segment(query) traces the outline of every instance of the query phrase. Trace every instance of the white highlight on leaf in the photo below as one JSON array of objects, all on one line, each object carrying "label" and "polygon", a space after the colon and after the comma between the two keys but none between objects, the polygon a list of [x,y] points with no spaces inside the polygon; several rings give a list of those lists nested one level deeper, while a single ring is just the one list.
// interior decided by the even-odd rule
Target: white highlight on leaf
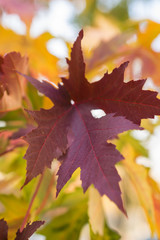
[{"label": "white highlight on leaf", "polygon": [[53,36],[62,38],[68,41],[73,41],[73,40],[76,36],[78,29],[72,27],[72,26],[71,22],[74,17],[76,13],[76,11],[73,5],[73,4],[68,1],[62,0],[53,0],[55,1],[50,1],[49,5],[49,9],[45,9],[40,10],[34,18],[32,22],[30,33],[32,37],[37,37],[41,34],[45,32],[50,32]]},{"label": "white highlight on leaf", "polygon": [[55,39],[50,39],[47,43],[47,48],[49,52],[59,58],[66,58],[64,57],[68,56],[68,50],[65,42],[63,41],[65,40],[59,39],[61,38],[57,39],[59,38]]},{"label": "white highlight on leaf", "polygon": [[152,166],[151,162],[148,158],[141,156],[140,156],[136,158],[136,163],[140,165],[144,165],[143,166],[151,168]]},{"label": "white highlight on leaf", "polygon": [[147,130],[140,131],[138,130],[132,130],[131,135],[136,139],[140,141],[145,141],[149,136],[149,131]]},{"label": "white highlight on leaf", "polygon": [[106,115],[106,114],[103,110],[99,109],[93,109],[95,110],[91,110],[91,113],[94,118],[100,118]]},{"label": "white highlight on leaf", "polygon": [[132,65],[132,69],[134,70],[132,70],[134,74],[134,78],[137,79],[141,78],[142,66],[142,60],[140,58],[136,58],[133,62]]},{"label": "white highlight on leaf", "polygon": [[26,34],[26,26],[25,24],[20,18],[17,14],[11,14],[3,13],[1,21],[2,21],[2,23],[3,27],[8,28],[17,33],[17,34],[24,35]]},{"label": "white highlight on leaf", "polygon": [[79,240],[91,240],[90,237],[90,231],[89,224],[85,224],[82,228],[80,233]]},{"label": "white highlight on leaf", "polygon": [[152,50],[156,52],[160,52],[160,34],[152,41],[151,46]]},{"label": "white highlight on leaf", "polygon": [[46,240],[46,237],[42,235],[38,234],[33,234],[30,238],[30,240]]},{"label": "white highlight on leaf", "polygon": [[75,103],[72,99],[70,102],[73,106]]},{"label": "white highlight on leaf", "polygon": [[0,123],[0,128],[5,127],[6,127],[6,122],[1,120]]}]

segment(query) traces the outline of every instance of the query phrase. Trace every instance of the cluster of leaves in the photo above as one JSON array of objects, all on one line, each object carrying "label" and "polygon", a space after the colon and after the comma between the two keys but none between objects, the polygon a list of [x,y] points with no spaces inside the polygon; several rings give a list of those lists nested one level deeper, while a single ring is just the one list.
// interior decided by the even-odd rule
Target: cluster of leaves
[{"label": "cluster of leaves", "polygon": [[[26,227],[27,228],[24,228],[21,232],[19,228],[18,231],[17,231],[15,240],[28,240],[29,236],[30,238],[31,236],[37,229],[38,228],[43,224],[45,223],[41,221],[36,221],[38,222],[34,222],[31,224],[28,223]],[[5,222],[2,218],[0,221],[0,238],[3,240],[7,240],[8,238],[8,227],[6,221]]]},{"label": "cluster of leaves", "polygon": [[[156,233],[160,238],[159,225],[160,192],[158,184],[149,175],[148,169],[136,163],[136,156],[143,156],[148,157],[146,149],[138,141],[134,139],[130,132],[124,133],[117,137],[122,132],[134,129],[142,130],[141,124],[142,119],[152,118],[156,115],[160,115],[160,102],[156,92],[142,89],[147,80],[130,80],[150,76],[156,85],[159,85],[158,73],[159,69],[158,64],[159,54],[152,49],[151,45],[153,41],[159,34],[159,24],[147,20],[142,30],[137,28],[141,23],[134,23],[130,31],[122,32],[113,24],[108,22],[105,18],[98,13],[95,17],[99,27],[85,27],[84,45],[82,54],[81,43],[83,36],[83,31],[80,32],[72,48],[70,61],[67,58],[68,70],[68,77],[65,69],[59,70],[56,65],[58,59],[47,51],[46,42],[53,37],[47,32],[34,39],[28,35],[19,35],[0,26],[3,37],[1,41],[0,74],[0,109],[1,123],[5,124],[0,133],[0,170],[2,179],[0,185],[0,218],[1,239],[28,239],[44,222],[34,220],[41,219],[46,220],[46,225],[38,232],[50,239],[79,239],[86,225],[89,230],[91,239],[120,239],[120,234],[108,228],[104,215],[103,200],[101,196],[105,195],[118,206],[123,213],[127,216],[127,206],[124,207],[119,184],[121,178],[116,168],[120,165],[124,172],[128,183],[134,185],[139,201],[145,212],[152,234]],[[0,1],[0,5],[6,12],[18,13],[29,29],[34,13],[46,1],[40,1],[35,6],[35,1],[26,2],[15,0],[16,5],[11,1]],[[133,69],[133,65],[137,59],[141,59],[141,70],[137,77]],[[155,125],[147,120],[142,123],[152,134]],[[92,7],[96,5],[96,1],[87,1],[86,12]],[[37,80],[40,74],[57,84],[56,88],[49,80]],[[113,31],[109,38],[104,30],[106,26]],[[95,48],[89,54],[87,40]],[[94,75],[101,75],[100,80],[92,82]],[[104,116],[100,117],[95,115],[100,108]],[[126,189],[124,194],[130,199],[132,194]],[[89,39],[93,32],[96,37],[94,42]],[[57,77],[62,71],[65,76],[61,80]],[[25,162],[23,156],[27,161],[27,169],[25,181]],[[19,8],[18,2],[23,5],[24,13]],[[110,73],[106,72],[106,64],[108,69],[115,69]],[[136,39],[132,39],[136,33]],[[83,193],[80,187],[82,183]],[[99,36],[103,39],[101,43]],[[12,38],[13,43],[9,44]],[[80,174],[77,169],[81,169]],[[31,221],[35,222],[26,224]],[[150,34],[154,30],[154,34]]]}]

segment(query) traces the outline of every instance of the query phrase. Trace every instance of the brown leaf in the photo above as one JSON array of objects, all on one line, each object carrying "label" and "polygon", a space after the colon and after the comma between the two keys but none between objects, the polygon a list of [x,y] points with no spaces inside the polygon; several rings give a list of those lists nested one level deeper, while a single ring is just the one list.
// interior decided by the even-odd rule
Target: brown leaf
[{"label": "brown leaf", "polygon": [[3,93],[1,90],[0,109],[0,113],[17,109],[21,107],[22,105],[22,99],[25,94],[25,88],[26,82],[24,78],[18,74],[17,74],[15,70],[26,72],[27,72],[28,65],[28,61],[27,57],[23,57],[19,54],[21,53],[12,52],[5,55],[2,62],[2,57],[1,60],[0,85],[2,90],[3,88]]}]

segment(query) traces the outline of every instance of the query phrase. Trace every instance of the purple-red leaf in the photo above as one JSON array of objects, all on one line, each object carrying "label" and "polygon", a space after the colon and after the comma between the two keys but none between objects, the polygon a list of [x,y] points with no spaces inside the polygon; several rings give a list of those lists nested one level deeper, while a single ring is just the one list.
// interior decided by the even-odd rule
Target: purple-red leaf
[{"label": "purple-red leaf", "polygon": [[71,54],[71,60],[66,59],[69,66],[69,79],[67,79],[63,78],[63,82],[65,83],[65,87],[69,93],[73,101],[82,101],[84,97],[85,98],[88,93],[89,87],[90,85],[85,77],[85,64],[83,60],[83,57],[81,47],[81,40],[83,37],[83,30],[81,30],[78,37],[73,46],[73,48]]},{"label": "purple-red leaf", "polygon": [[29,147],[24,157],[28,160],[27,169],[27,174],[26,179],[24,185],[28,183],[31,179],[35,177],[39,174],[42,173],[45,167],[51,168],[51,163],[54,158],[58,158],[65,153],[67,148],[71,145],[72,141],[72,133],[69,128],[71,120],[71,115],[70,113],[71,109],[70,105],[68,106],[56,106],[49,110],[42,109],[36,112],[29,112],[34,118],[38,124],[38,127],[30,132],[24,139],[29,143]]},{"label": "purple-red leaf", "polygon": [[44,221],[36,221],[31,224],[28,223],[26,227],[24,228],[22,232],[20,232],[20,230],[17,231],[15,240],[28,240],[36,231],[40,226],[44,224]]},{"label": "purple-red leaf", "polygon": [[[40,226],[44,224],[44,221],[36,221],[31,224],[28,223],[26,227],[24,228],[22,232],[21,232],[19,228],[18,231],[17,231],[15,240],[28,240],[36,231]],[[0,240],[8,240],[8,225],[6,221],[3,220],[5,219],[1,219],[0,222]]]},{"label": "purple-red leaf", "polygon": [[6,221],[3,220],[5,219],[1,219],[0,222],[0,240],[7,240],[8,238],[8,226]]},{"label": "purple-red leaf", "polygon": [[[69,62],[69,79],[62,79],[65,87],[69,93],[71,98],[76,102],[90,102],[91,104],[95,104],[98,108],[103,109],[106,113],[115,113],[119,116],[124,116],[135,123],[140,124],[141,119],[152,118],[156,115],[160,115],[160,101],[156,97],[158,93],[151,91],[147,91],[141,90],[146,80],[132,81],[125,83],[123,82],[124,78],[124,71],[128,64],[128,62],[123,63],[119,68],[115,68],[111,74],[106,73],[101,80],[91,84],[82,76],[82,84],[75,84],[76,81],[81,81],[77,77],[77,72],[74,68],[79,64],[80,68],[78,69],[84,73],[85,69],[85,65],[83,59],[81,48],[81,42],[83,35],[81,31],[73,47],[71,55],[71,61]],[[75,91],[79,87],[81,88]],[[73,66],[72,69],[70,66]]]},{"label": "purple-red leaf", "polygon": [[73,121],[71,127],[75,138],[73,143],[70,147],[67,152],[64,156],[59,159],[62,160],[62,164],[58,172],[57,195],[65,184],[70,178],[74,171],[79,167],[81,168],[81,174],[82,186],[85,192],[92,183],[96,187],[101,195],[106,194],[111,200],[115,202],[118,207],[123,211],[124,210],[121,198],[121,194],[120,190],[119,185],[120,178],[114,165],[119,161],[123,159],[119,152],[116,150],[114,145],[106,142],[107,140],[112,139],[118,134],[130,129],[140,129],[139,127],[123,117],[114,117],[114,114],[109,114],[99,119],[94,119],[90,112],[92,107],[83,104],[79,106],[75,105],[74,114],[73,118],[77,121]]},{"label": "purple-red leaf", "polygon": [[56,105],[62,105],[62,106],[66,105],[70,105],[70,98],[65,88],[59,84],[58,83],[58,88],[55,88],[52,84],[52,82],[49,82],[45,80],[39,81],[38,80],[26,75],[21,73],[17,71],[20,75],[24,76],[31,84],[37,88],[39,92],[40,92],[46,96]]},{"label": "purple-red leaf", "polygon": [[[119,185],[120,178],[114,165],[123,158],[112,144],[107,143],[107,140],[117,136],[117,134],[130,129],[140,129],[139,125],[142,118],[150,118],[156,115],[160,114],[160,101],[156,97],[157,93],[149,91],[142,90],[145,80],[133,81],[124,84],[124,71],[128,64],[127,62],[123,64],[118,68],[115,68],[111,74],[106,73],[100,81],[93,83],[89,83],[85,77],[85,67],[81,47],[81,42],[83,35],[82,30],[73,46],[71,56],[71,60],[67,60],[69,67],[69,79],[62,79],[64,85],[60,85],[56,89],[51,83],[44,81],[41,82],[30,77],[26,77],[39,91],[49,97],[54,102],[54,107],[49,110],[40,109],[40,111],[30,112],[39,126],[26,136],[26,141],[30,144],[25,157],[27,160],[27,173],[25,185],[34,177],[43,172],[45,167],[50,167],[53,158],[58,158],[62,164],[58,173],[58,178],[57,195],[76,169],[81,167],[81,173],[82,185],[85,192],[92,183],[98,189],[101,195],[105,194],[124,212]],[[95,119],[90,112],[95,109],[103,109],[107,115],[99,119]]]}]

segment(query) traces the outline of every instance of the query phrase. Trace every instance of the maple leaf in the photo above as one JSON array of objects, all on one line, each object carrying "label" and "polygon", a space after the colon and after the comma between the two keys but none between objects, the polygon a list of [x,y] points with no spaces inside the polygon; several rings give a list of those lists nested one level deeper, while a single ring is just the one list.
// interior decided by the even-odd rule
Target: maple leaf
[{"label": "maple leaf", "polygon": [[19,53],[15,52],[10,52],[4,56],[4,58],[0,57],[0,112],[4,112],[17,109],[21,107],[22,103],[22,97],[24,96],[25,92],[25,79],[21,76],[16,73],[15,70],[21,71],[23,70],[26,74],[28,65],[27,66],[28,61],[27,57],[22,57]]},{"label": "maple leaf", "polygon": [[[28,134],[25,139],[29,144],[25,157],[27,160],[27,173],[25,185],[34,177],[43,172],[45,167],[50,167],[53,158],[57,158],[62,163],[58,172],[57,195],[76,169],[81,167],[81,173],[82,185],[85,192],[92,183],[97,188],[101,195],[105,194],[124,212],[119,185],[120,178],[114,165],[123,158],[111,143],[107,143],[106,141],[115,137],[122,132],[131,129],[140,129],[139,124],[142,118],[152,117],[156,114],[160,114],[160,101],[156,97],[157,93],[149,91],[143,91],[142,88],[145,80],[133,81],[127,83],[123,83],[124,71],[128,63],[124,63],[118,68],[114,69],[111,74],[106,73],[102,79],[94,83],[89,83],[85,77],[85,67],[81,47],[81,41],[83,37],[83,32],[82,30],[73,46],[71,56],[71,60],[67,60],[69,67],[69,79],[62,78],[63,85],[59,84],[57,89],[47,81],[39,81],[31,77],[23,75],[42,93],[51,99],[55,106],[49,110],[42,109],[39,111],[29,112],[35,119],[39,126]],[[107,115],[97,120],[92,116],[91,111],[98,108],[103,109]]]},{"label": "maple leaf", "polygon": [[[12,31],[12,30],[4,28],[0,25],[0,31],[3,38],[0,38],[1,53],[4,54],[7,52],[15,51],[19,52],[24,55],[26,55],[30,57],[29,66],[30,70],[34,76],[37,76],[37,73],[42,75],[45,76],[50,79],[53,78],[53,80],[56,84],[59,81],[58,76],[59,72],[57,68],[57,64],[58,58],[49,53],[46,46],[48,41],[54,37],[48,32],[46,32],[42,34],[36,38],[32,38],[29,34],[25,35],[19,35]],[[24,73],[25,73],[25,71],[21,69],[16,69],[18,70]],[[20,1],[22,0],[17,0]],[[11,41],[12,38],[12,43]]]},{"label": "maple leaf", "polygon": [[85,192],[92,183],[97,188],[101,195],[105,194],[113,201],[114,201],[119,208],[124,211],[121,199],[121,194],[120,189],[118,184],[120,180],[120,178],[114,165],[119,161],[123,159],[119,152],[116,150],[114,145],[106,142],[108,140],[114,138],[117,134],[130,129],[139,129],[139,127],[122,117],[116,117],[115,118],[113,114],[109,114],[103,117],[98,120],[93,118],[90,112],[90,116],[89,114],[90,107],[83,104],[77,108],[77,110],[74,109],[74,119],[77,120],[72,122],[72,130],[74,134],[74,141],[69,148],[65,155],[60,158],[62,164],[57,174],[58,175],[57,188],[57,196],[65,184],[70,178],[74,171],[79,167],[81,168],[81,174],[82,186]]},{"label": "maple leaf", "polygon": [[3,240],[7,240],[8,238],[8,226],[6,221],[3,220],[5,219],[1,219],[0,222],[0,239]]},{"label": "maple leaf", "polygon": [[[65,87],[69,93],[71,98],[76,102],[82,101],[85,102],[89,102],[96,105],[98,108],[103,109],[106,113],[116,113],[116,115],[123,116],[137,124],[140,124],[141,119],[148,118],[152,118],[156,115],[160,115],[160,101],[156,97],[158,93],[153,91],[141,90],[146,80],[131,81],[127,83],[123,83],[124,77],[124,71],[128,64],[128,62],[123,63],[119,68],[115,68],[111,74],[106,73],[100,80],[91,84],[85,80],[84,71],[85,73],[85,66],[83,62],[83,58],[81,49],[80,42],[83,37],[83,32],[81,31],[78,38],[73,47],[71,55],[71,60],[69,63],[69,69],[70,75],[69,79],[62,78]],[[81,72],[81,78],[76,76]],[[81,88],[81,91],[77,92],[77,88]],[[75,94],[75,90],[76,92],[78,95]]]},{"label": "maple leaf", "polygon": [[20,232],[20,230],[17,231],[15,240],[28,240],[39,227],[44,224],[44,221],[36,221],[31,224],[28,223],[26,227],[24,228],[22,232]]},{"label": "maple leaf", "polygon": [[[19,231],[17,231],[15,240],[28,240],[39,227],[44,224],[44,221],[36,221],[31,224],[29,222],[25,228],[24,228],[22,232],[21,233],[19,228],[18,230]],[[8,240],[8,226],[6,221],[3,220],[5,219],[1,219],[0,222],[0,239],[3,240]]]}]

